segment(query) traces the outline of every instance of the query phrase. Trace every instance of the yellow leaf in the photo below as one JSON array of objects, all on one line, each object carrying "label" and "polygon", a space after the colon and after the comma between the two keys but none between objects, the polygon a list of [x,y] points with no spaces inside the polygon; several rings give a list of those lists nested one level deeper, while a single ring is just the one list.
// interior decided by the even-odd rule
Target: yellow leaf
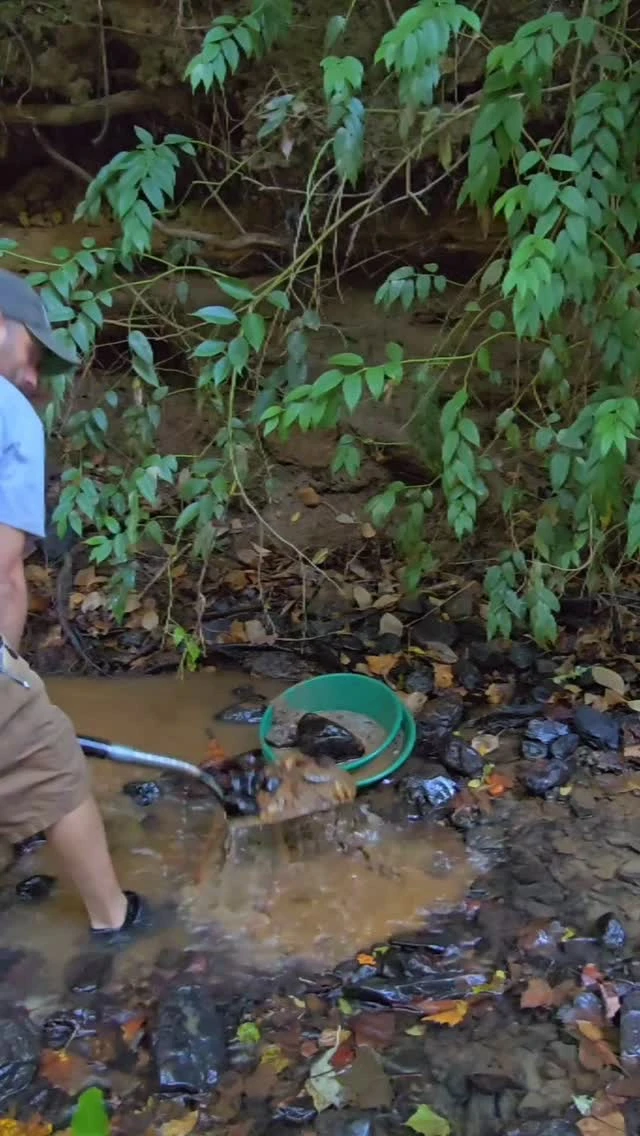
[{"label": "yellow leaf", "polygon": [[374,956],[370,954],[366,953],[361,953],[356,956],[356,960],[359,965],[364,966],[376,966],[376,960]]},{"label": "yellow leaf", "polygon": [[461,1000],[457,1000],[450,1009],[447,1009],[426,1017],[422,1020],[451,1027],[455,1026],[461,1023],[467,1015],[468,1011],[468,1004]]},{"label": "yellow leaf", "polygon": [[365,659],[371,673],[376,676],[385,677],[396,667],[401,658],[401,654],[390,654],[386,655],[374,655],[366,656]]},{"label": "yellow leaf", "polygon": [[290,1061],[283,1053],[281,1049],[278,1045],[269,1045],[262,1051],[260,1062],[261,1065],[269,1065],[273,1067],[276,1073],[281,1073],[290,1065]]},{"label": "yellow leaf", "polygon": [[160,1129],[161,1136],[189,1136],[197,1124],[199,1118],[199,1114],[196,1110],[188,1113],[182,1118],[171,1120],[163,1124]]}]

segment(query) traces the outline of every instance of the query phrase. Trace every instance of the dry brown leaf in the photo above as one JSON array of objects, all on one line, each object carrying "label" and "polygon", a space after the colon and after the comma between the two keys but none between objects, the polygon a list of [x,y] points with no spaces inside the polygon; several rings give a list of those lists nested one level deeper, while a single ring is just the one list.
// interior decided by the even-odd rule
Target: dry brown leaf
[{"label": "dry brown leaf", "polygon": [[379,627],[380,634],[389,634],[400,637],[402,636],[404,629],[403,625],[400,619],[391,612],[385,612],[381,617]]},{"label": "dry brown leaf", "polygon": [[601,983],[604,978],[603,974],[595,964],[589,963],[584,966],[581,975],[581,982],[584,987],[588,988]]},{"label": "dry brown leaf", "polygon": [[366,610],[372,606],[372,596],[370,592],[361,585],[355,585],[353,588],[353,599],[357,606],[361,610]]},{"label": "dry brown leaf", "polygon": [[425,694],[418,692],[412,692],[408,694],[398,691],[398,695],[409,712],[414,716],[420,713],[426,704],[428,698]]},{"label": "dry brown leaf", "polygon": [[40,1075],[54,1087],[62,1090],[72,1096],[76,1096],[85,1086],[90,1074],[90,1065],[84,1057],[65,1051],[56,1051],[45,1049],[40,1054]]},{"label": "dry brown leaf", "polygon": [[82,613],[87,613],[98,610],[105,606],[106,600],[105,594],[99,591],[94,591],[83,597],[81,604]]},{"label": "dry brown leaf", "polygon": [[443,663],[434,663],[434,678],[436,689],[441,690],[450,689],[454,684],[454,676],[451,666]]},{"label": "dry brown leaf", "polygon": [[513,778],[504,773],[494,771],[489,774],[486,780],[485,785],[487,791],[490,796],[495,798],[500,797],[507,791],[513,788],[514,782]]},{"label": "dry brown leaf", "polygon": [[297,495],[303,505],[309,508],[313,508],[319,506],[322,500],[317,491],[312,486],[306,486],[299,489]]},{"label": "dry brown leaf", "polygon": [[603,1001],[605,1009],[605,1016],[609,1022],[616,1016],[620,1009],[620,998],[612,983],[606,982],[600,983],[600,991]]},{"label": "dry brown leaf", "polygon": [[141,625],[144,630],[149,631],[155,630],[159,624],[159,616],[156,610],[150,609],[144,612],[141,618]]},{"label": "dry brown leaf", "polygon": [[621,675],[607,667],[596,665],[591,668],[591,677],[595,683],[615,692],[620,695],[624,695],[626,688],[626,684]]},{"label": "dry brown leaf", "polygon": [[260,621],[256,620],[250,620],[245,622],[244,627],[247,641],[254,646],[263,644],[268,642],[269,637],[264,627]]},{"label": "dry brown leaf", "polygon": [[49,569],[41,565],[35,564],[29,564],[25,566],[24,574],[26,579],[31,586],[38,587],[48,587],[51,582],[51,574]]},{"label": "dry brown leaf", "polygon": [[135,1014],[121,1025],[121,1033],[125,1044],[135,1049],[139,1043],[144,1033],[146,1026],[146,1015],[140,1013]]},{"label": "dry brown leaf", "polygon": [[396,1026],[396,1017],[393,1012],[383,1011],[363,1011],[357,1015],[352,1024],[356,1043],[358,1047],[366,1045],[378,1050],[383,1050],[390,1045],[394,1037]]},{"label": "dry brown leaf", "polygon": [[545,979],[537,978],[530,979],[527,989],[522,993],[520,1004],[521,1008],[526,1009],[549,1008],[553,1005],[554,997],[553,990],[549,984]]},{"label": "dry brown leaf", "polygon": [[364,539],[373,539],[378,535],[375,529],[369,522],[365,522],[361,527],[361,534]]},{"label": "dry brown leaf", "polygon": [[18,1121],[12,1118],[6,1117],[0,1120],[0,1136],[50,1136],[53,1130],[52,1125],[36,1117],[26,1122]]},{"label": "dry brown leaf", "polygon": [[348,1040],[352,1035],[350,1030],[339,1027],[337,1028],[327,1028],[322,1030],[318,1038],[318,1047],[322,1049],[329,1049],[336,1048],[338,1044],[342,1043]]},{"label": "dry brown leaf", "polygon": [[370,954],[365,952],[361,952],[356,956],[356,960],[359,966],[376,966],[376,960],[374,956]]},{"label": "dry brown leaf", "polygon": [[246,635],[245,626],[243,622],[238,620],[234,620],[231,625],[228,635],[231,642],[238,643],[246,643],[247,640]]},{"label": "dry brown leaf", "polygon": [[423,649],[426,656],[435,663],[454,665],[458,660],[458,656],[447,644],[436,641],[425,643]]},{"label": "dry brown leaf", "polygon": [[626,1129],[624,1116],[621,1112],[617,1111],[609,1114],[605,1117],[595,1117],[593,1116],[585,1117],[577,1121],[577,1126],[583,1136],[624,1136]]},{"label": "dry brown leaf", "polygon": [[87,567],[79,570],[74,576],[74,585],[80,588],[91,588],[96,584],[97,576],[95,566],[90,565]]},{"label": "dry brown leaf", "polygon": [[136,593],[131,593],[127,599],[124,606],[124,610],[126,614],[131,614],[139,609],[141,605],[141,601],[140,596]]},{"label": "dry brown leaf", "polygon": [[161,1136],[188,1136],[196,1126],[200,1114],[196,1111],[191,1111],[181,1118],[171,1120],[161,1125],[160,1130]]},{"label": "dry brown leaf", "polygon": [[258,562],[259,557],[254,548],[246,547],[237,549],[235,554],[238,561],[248,567],[254,567]]},{"label": "dry brown leaf", "polygon": [[486,694],[487,701],[492,705],[502,705],[509,702],[513,693],[513,685],[510,683],[499,683],[493,682],[487,687]]},{"label": "dry brown leaf", "polygon": [[224,582],[233,592],[241,592],[248,586],[249,580],[247,573],[241,569],[234,569],[228,573],[224,578]]},{"label": "dry brown leaf", "polygon": [[399,597],[394,593],[385,593],[377,598],[373,603],[373,607],[378,610],[381,610],[395,606],[397,604]]},{"label": "dry brown leaf", "polygon": [[399,662],[402,657],[398,652],[398,654],[378,655],[371,655],[365,657],[366,664],[373,675],[380,677],[387,677]]},{"label": "dry brown leaf", "polygon": [[483,758],[498,749],[500,742],[497,736],[490,734],[477,734],[471,741],[471,745]]},{"label": "dry brown leaf", "polygon": [[582,1067],[590,1071],[599,1071],[607,1066],[620,1067],[620,1061],[607,1042],[602,1039],[597,1041],[592,1041],[582,1036],[579,1048],[579,1059]]}]

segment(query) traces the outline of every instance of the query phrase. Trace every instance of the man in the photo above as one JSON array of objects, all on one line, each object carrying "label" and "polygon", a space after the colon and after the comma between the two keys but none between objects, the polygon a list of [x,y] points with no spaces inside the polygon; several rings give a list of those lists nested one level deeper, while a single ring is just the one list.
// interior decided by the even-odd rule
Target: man
[{"label": "man", "polygon": [[55,338],[44,307],[36,292],[20,277],[0,269],[0,834],[14,845],[42,831],[85,904],[94,938],[119,941],[120,934],[141,923],[142,905],[136,893],[123,891],[115,874],[100,813],[91,794],[87,763],[68,718],[51,703],[41,680],[18,654],[27,614],[27,591],[23,561],[36,540],[45,536],[45,449],[43,425],[29,400],[37,392],[40,369],[45,366],[50,374],[67,370],[77,361]]}]

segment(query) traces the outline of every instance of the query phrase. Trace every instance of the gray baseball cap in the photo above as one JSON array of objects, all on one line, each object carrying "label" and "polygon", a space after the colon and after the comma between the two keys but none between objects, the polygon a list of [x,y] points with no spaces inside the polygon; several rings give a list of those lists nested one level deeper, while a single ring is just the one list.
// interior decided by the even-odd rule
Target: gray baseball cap
[{"label": "gray baseball cap", "polygon": [[75,352],[63,344],[52,327],[44,304],[33,287],[17,274],[0,268],[0,313],[6,318],[23,325],[45,350],[44,368],[49,375],[59,374],[78,364],[79,360]]}]

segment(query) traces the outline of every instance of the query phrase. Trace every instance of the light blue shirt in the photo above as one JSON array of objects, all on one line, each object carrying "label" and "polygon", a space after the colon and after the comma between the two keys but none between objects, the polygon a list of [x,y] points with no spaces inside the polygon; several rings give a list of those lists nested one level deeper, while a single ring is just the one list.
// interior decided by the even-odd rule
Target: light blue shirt
[{"label": "light blue shirt", "polygon": [[21,531],[31,537],[42,539],[45,535],[45,442],[43,425],[37,413],[24,394],[5,378],[0,375],[0,523]]}]

